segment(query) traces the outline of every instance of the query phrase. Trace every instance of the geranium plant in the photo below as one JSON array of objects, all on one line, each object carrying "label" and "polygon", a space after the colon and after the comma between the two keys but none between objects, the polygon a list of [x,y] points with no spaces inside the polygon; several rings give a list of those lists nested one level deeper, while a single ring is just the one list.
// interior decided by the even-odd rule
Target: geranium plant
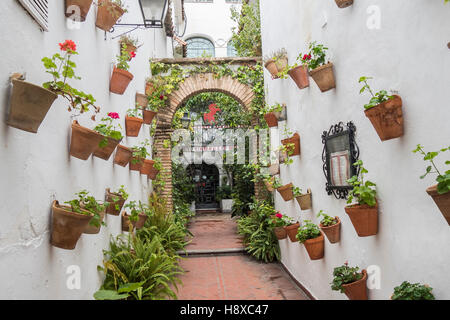
[{"label": "geranium plant", "polygon": [[123,46],[124,45],[130,46],[137,47],[139,46],[139,42],[138,38],[133,38],[127,35],[124,35],[120,37],[120,42]]},{"label": "geranium plant", "polygon": [[298,197],[302,195],[303,195],[303,193],[301,189],[301,188],[295,186],[294,185],[293,190],[294,197]]},{"label": "geranium plant", "polygon": [[[99,124],[93,129],[106,137],[100,142],[99,146],[103,148],[107,146],[108,144],[108,139],[106,138],[111,138],[117,140],[122,140],[123,136],[121,131],[120,131],[122,128],[120,124],[117,125],[118,129],[115,124],[114,125],[114,120],[116,120],[120,119],[120,117],[118,113],[114,112],[110,112],[107,116],[102,119],[100,124]],[[118,128],[120,129],[119,131]]]},{"label": "geranium plant", "polygon": [[328,63],[326,59],[326,52],[328,48],[321,44],[316,44],[318,43],[314,41],[309,44],[309,53],[305,54],[300,54],[298,59],[302,62],[301,63],[308,66],[310,70],[313,70],[319,67]]},{"label": "geranium plant", "polygon": [[166,104],[166,100],[169,98],[163,93],[159,91],[161,90],[155,90],[149,97],[148,95],[148,100],[147,109],[151,110],[152,111],[158,112],[159,109],[164,107]]},{"label": "geranium plant", "polygon": [[109,203],[104,203],[102,204],[96,200],[93,196],[90,196],[88,190],[83,190],[78,193],[76,193],[77,199],[65,202],[67,204],[71,206],[72,211],[80,214],[84,214],[83,209],[93,214],[93,216],[89,223],[90,225],[95,227],[99,227],[102,223],[100,212],[104,211]]},{"label": "geranium plant", "polygon": [[141,118],[142,116],[142,110],[138,108],[131,108],[127,110],[127,115],[128,117],[132,117]]},{"label": "geranium plant", "polygon": [[325,227],[329,227],[334,225],[338,222],[336,218],[328,215],[322,210],[321,209],[317,215],[317,219],[318,218],[322,217],[322,220],[319,222]]},{"label": "geranium plant", "polygon": [[[425,152],[422,145],[418,144],[416,149],[412,152],[421,154],[424,156],[423,161],[429,161],[431,165],[428,166],[424,175],[419,178],[423,179],[429,174],[437,174],[436,181],[438,182],[437,189],[438,194],[444,194],[450,191],[450,169],[444,172],[438,169],[434,161],[435,158],[441,153],[448,151],[450,151],[450,147],[441,149],[441,150],[433,152]],[[445,162],[446,165],[450,165],[450,159]]]},{"label": "geranium plant", "polygon": [[128,71],[130,67],[129,65],[129,61],[136,56],[136,54],[133,50],[133,52],[128,52],[127,49],[127,45],[125,44],[123,44],[121,48],[120,55],[117,55],[116,57],[117,59],[116,68]]},{"label": "geranium plant", "polygon": [[270,223],[274,228],[288,226],[294,223],[294,220],[291,218],[287,216],[282,214],[278,211],[272,219],[271,217]]},{"label": "geranium plant", "polygon": [[364,76],[359,79],[359,83],[364,83],[364,85],[360,90],[360,94],[361,94],[366,91],[367,91],[371,94],[372,98],[371,98],[369,103],[364,105],[364,109],[369,109],[378,105],[393,98],[393,96],[388,94],[386,90],[382,90],[374,94],[369,84],[368,85],[368,80],[374,79],[371,77],[366,77]]},{"label": "geranium plant", "polygon": [[78,80],[82,79],[75,74],[76,63],[70,59],[75,55],[78,55],[76,44],[71,40],[66,40],[65,42],[59,44],[61,52],[65,54],[56,53],[51,57],[44,57],[42,61],[47,72],[53,76],[53,80],[43,84],[44,88],[54,92],[55,94],[60,95],[66,99],[70,105],[68,109],[70,113],[74,109],[82,113],[89,111],[91,106],[97,114],[100,110],[100,108],[94,105],[96,101],[92,95],[78,90],[69,85],[67,82],[70,79]]},{"label": "geranium plant", "polygon": [[273,177],[271,178],[272,180],[272,187],[275,189],[277,189],[283,186],[279,178],[277,177]]},{"label": "geranium plant", "polygon": [[119,196],[114,195],[112,196],[112,200],[116,210],[120,210],[119,201],[122,199],[126,201],[128,199],[129,195],[126,190],[124,185],[121,185],[118,191],[116,192],[114,192],[114,194],[118,194]]},{"label": "geranium plant", "polygon": [[391,298],[393,300],[436,300],[432,293],[432,289],[430,286],[417,283],[412,284],[406,281],[404,281],[401,285],[394,288],[394,293]]},{"label": "geranium plant", "polygon": [[331,285],[332,290],[337,291],[344,293],[344,289],[342,285],[348,284],[362,279],[363,275],[359,272],[359,267],[349,267],[348,262],[344,262],[346,263],[342,266],[334,268],[333,275],[334,276],[333,281]]},{"label": "geranium plant", "polygon": [[310,239],[314,239],[320,236],[321,234],[319,227],[315,224],[313,223],[309,220],[305,220],[303,225],[301,225],[298,229],[296,237],[300,243],[304,243],[305,241]]},{"label": "geranium plant", "polygon": [[369,171],[363,167],[363,160],[359,160],[352,165],[359,167],[359,173],[346,181],[354,188],[350,191],[347,203],[351,204],[355,198],[357,202],[360,205],[366,204],[371,207],[376,206],[376,184],[370,181],[364,181],[364,175]]}]

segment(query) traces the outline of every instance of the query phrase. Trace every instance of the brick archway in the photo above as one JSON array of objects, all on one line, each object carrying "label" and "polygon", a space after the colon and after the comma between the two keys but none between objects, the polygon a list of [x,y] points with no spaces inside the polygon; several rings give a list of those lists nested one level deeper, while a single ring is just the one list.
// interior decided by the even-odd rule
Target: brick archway
[{"label": "brick archway", "polygon": [[[166,199],[168,208],[173,208],[172,193],[172,171],[171,148],[164,148],[164,140],[171,140],[172,128],[172,123],[176,110],[180,107],[190,98],[201,93],[208,92],[221,92],[228,95],[236,100],[245,108],[249,111],[255,95],[252,88],[229,76],[225,76],[216,80],[211,72],[206,74],[197,74],[186,79],[180,86],[178,90],[172,93],[168,98],[168,106],[158,111],[157,125],[154,142],[154,151],[156,156],[162,159],[163,174],[165,185],[164,190],[160,190],[160,195]],[[261,186],[255,187],[256,194],[258,195]],[[253,124],[257,124],[256,117]]]}]

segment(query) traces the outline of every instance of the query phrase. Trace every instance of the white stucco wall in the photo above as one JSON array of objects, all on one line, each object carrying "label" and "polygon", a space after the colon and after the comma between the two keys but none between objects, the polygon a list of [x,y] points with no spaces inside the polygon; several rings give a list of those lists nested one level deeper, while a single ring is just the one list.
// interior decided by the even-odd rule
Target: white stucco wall
[{"label": "white stucco wall", "polygon": [[188,18],[186,32],[183,38],[185,40],[195,37],[201,37],[206,38],[214,43],[215,47],[215,57],[227,57],[227,45],[232,36],[232,28],[235,24],[231,19],[231,13],[230,9],[233,5],[240,10],[241,4],[236,4],[228,3],[224,0],[215,0],[211,3],[199,3],[185,2],[185,10]]},{"label": "white stucco wall", "polygon": [[[113,164],[113,155],[108,162],[94,157],[85,162],[69,156],[71,115],[64,100],[60,98],[54,103],[36,135],[9,127],[5,124],[10,86],[8,76],[14,72],[26,72],[27,81],[40,85],[49,79],[40,60],[59,51],[58,43],[68,39],[74,40],[80,55],[73,59],[78,65],[76,72],[83,80],[70,82],[74,87],[93,94],[102,110],[97,119],[109,112],[120,112],[122,128],[125,136],[125,114],[127,109],[134,106],[135,92],[144,93],[145,79],[150,73],[148,60],[150,56],[167,57],[167,39],[162,29],[136,30],[132,35],[137,36],[144,45],[138,50],[137,56],[131,63],[130,71],[135,77],[122,97],[109,92],[109,82],[112,65],[119,50],[117,39],[111,41],[111,37],[127,30],[122,28],[112,35],[107,34],[107,41],[103,31],[95,27],[96,8],[92,7],[87,18],[79,30],[68,30],[64,13],[64,1],[49,1],[50,32],[41,32],[38,26],[16,0],[2,1],[0,25],[2,31],[0,68],[1,80],[0,100],[2,105],[2,120],[0,124],[0,211],[3,219],[0,225],[0,299],[90,299],[101,283],[101,276],[95,267],[102,264],[102,249],[108,248],[110,236],[121,232],[121,217],[106,216],[107,227],[102,227],[99,235],[82,235],[75,250],[69,251],[50,246],[51,204],[55,198],[61,202],[73,199],[75,192],[86,189],[99,200],[104,200],[105,188],[117,189],[121,184],[125,185],[130,194],[130,200],[141,200],[145,202],[151,189],[151,181],[133,171]],[[71,264],[81,267],[81,290],[69,290],[66,285],[67,278],[66,271]],[[149,137],[149,126],[145,126],[138,138],[124,138],[123,145],[132,146]],[[92,128],[96,125],[86,115],[78,119],[81,125]],[[136,1],[128,0],[131,10]]]},{"label": "white stucco wall", "polygon": [[[292,80],[272,80],[266,70],[267,103],[284,102],[288,107],[288,127],[299,132],[301,140],[302,157],[295,157],[293,165],[281,167],[281,178],[284,184],[291,182],[305,190],[311,187],[313,195],[313,210],[301,212],[296,201],[286,202],[276,193],[276,208],[292,217],[320,222],[315,216],[320,209],[342,220],[341,243],[332,245],[325,238],[325,258],[311,262],[304,247],[286,240],[280,242],[283,263],[295,277],[318,299],[346,299],[345,295],[330,289],[333,268],[346,262],[365,268],[374,264],[381,268],[381,289],[369,291],[369,299],[389,299],[394,287],[401,284],[404,280],[430,284],[437,299],[450,299],[450,276],[447,271],[450,260],[450,229],[431,197],[424,190],[435,183],[434,178],[419,179],[427,166],[419,156],[411,152],[419,142],[432,151],[448,146],[450,135],[449,117],[450,51],[447,47],[450,25],[450,5],[440,1],[402,0],[391,1],[387,0],[356,1],[352,7],[339,10],[334,1],[298,0],[261,0],[263,55],[283,47],[287,50],[291,65],[300,52],[306,53],[309,41],[315,40],[329,47],[330,60],[334,63],[337,88],[322,94],[312,79],[310,89],[299,90]],[[377,183],[380,207],[379,232],[376,236],[359,239],[344,208],[347,203],[325,193],[325,179],[322,168],[322,132],[341,121],[353,121],[357,128],[356,140],[361,152],[360,157],[369,171],[367,178]],[[359,95],[359,76],[373,76],[372,86],[377,90],[396,90],[402,98],[405,127],[404,137],[382,143],[364,112],[363,106],[370,98],[366,95]],[[365,11],[373,5],[380,9],[381,29],[368,29],[366,23],[371,15]],[[449,157],[448,153],[436,161],[442,166]],[[272,141],[278,143],[278,129],[273,129]]]}]

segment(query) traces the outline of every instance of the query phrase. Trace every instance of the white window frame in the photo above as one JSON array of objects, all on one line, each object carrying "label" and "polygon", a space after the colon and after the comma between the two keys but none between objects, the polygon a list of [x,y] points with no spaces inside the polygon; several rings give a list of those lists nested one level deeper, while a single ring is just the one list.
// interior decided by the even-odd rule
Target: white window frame
[{"label": "white window frame", "polygon": [[34,19],[40,26],[44,31],[49,32],[49,26],[48,19],[49,21],[48,9],[49,5],[47,0],[18,0],[19,2],[24,8]]}]

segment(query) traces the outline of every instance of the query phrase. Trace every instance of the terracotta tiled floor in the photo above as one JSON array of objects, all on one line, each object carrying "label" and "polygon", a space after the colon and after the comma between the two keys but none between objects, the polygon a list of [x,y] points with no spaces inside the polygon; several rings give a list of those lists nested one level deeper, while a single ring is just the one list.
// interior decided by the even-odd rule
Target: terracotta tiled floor
[{"label": "terracotta tiled floor", "polygon": [[191,232],[195,235],[193,243],[186,249],[191,250],[204,250],[211,249],[211,255],[191,256],[181,260],[181,265],[186,273],[180,277],[183,283],[179,288],[178,295],[179,300],[303,300],[307,299],[306,295],[301,291],[277,263],[266,264],[259,262],[251,257],[243,254],[227,255],[215,255],[214,250],[226,248],[233,249],[242,247],[242,243],[237,235],[235,222],[226,216],[210,218],[197,218],[190,225]]}]

